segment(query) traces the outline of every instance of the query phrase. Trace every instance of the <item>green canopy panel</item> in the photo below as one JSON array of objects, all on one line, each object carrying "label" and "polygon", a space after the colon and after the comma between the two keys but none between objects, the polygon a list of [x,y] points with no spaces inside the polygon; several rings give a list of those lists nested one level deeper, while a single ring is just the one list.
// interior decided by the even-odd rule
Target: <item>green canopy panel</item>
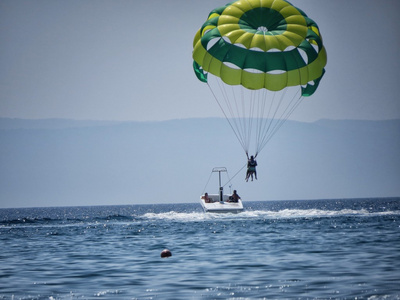
[{"label": "green canopy panel", "polygon": [[264,88],[273,91],[278,91],[291,86],[302,86],[302,96],[308,96],[314,93],[324,73],[324,68],[327,62],[327,56],[317,24],[303,12],[286,1],[282,0],[244,0],[230,3],[222,7],[212,10],[207,20],[197,32],[194,39],[193,48],[194,69],[197,76],[202,82],[207,82],[207,73],[213,74],[229,85],[241,85],[248,89],[255,90]]}]

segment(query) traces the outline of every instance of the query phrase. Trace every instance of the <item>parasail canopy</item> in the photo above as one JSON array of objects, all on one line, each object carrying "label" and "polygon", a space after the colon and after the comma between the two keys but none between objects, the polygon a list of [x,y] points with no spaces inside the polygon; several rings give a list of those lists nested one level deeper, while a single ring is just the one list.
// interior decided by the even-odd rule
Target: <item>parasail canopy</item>
[{"label": "parasail canopy", "polygon": [[[303,96],[310,96],[315,92],[324,74],[327,57],[318,25],[302,11],[284,0],[242,0],[232,2],[211,11],[206,21],[196,33],[193,43],[193,67],[198,79],[208,84],[224,114],[247,154],[253,134],[257,136],[255,150],[257,155],[277,130],[298,105]],[[210,74],[216,78],[220,96],[209,83]],[[242,91],[229,93],[238,86]],[[295,89],[294,94],[289,96],[288,89]]]}]

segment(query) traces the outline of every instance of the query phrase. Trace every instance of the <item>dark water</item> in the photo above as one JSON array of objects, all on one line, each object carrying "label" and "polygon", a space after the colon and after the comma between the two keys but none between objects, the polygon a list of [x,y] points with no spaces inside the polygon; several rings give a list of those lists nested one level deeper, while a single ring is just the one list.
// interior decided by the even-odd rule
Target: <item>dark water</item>
[{"label": "dark water", "polygon": [[[203,214],[198,204],[153,205],[11,209],[0,209],[0,299],[264,299],[400,299],[400,198],[370,199],[258,202],[244,202],[246,212],[234,215]],[[171,250],[172,258],[160,258],[160,254],[165,247]]]}]

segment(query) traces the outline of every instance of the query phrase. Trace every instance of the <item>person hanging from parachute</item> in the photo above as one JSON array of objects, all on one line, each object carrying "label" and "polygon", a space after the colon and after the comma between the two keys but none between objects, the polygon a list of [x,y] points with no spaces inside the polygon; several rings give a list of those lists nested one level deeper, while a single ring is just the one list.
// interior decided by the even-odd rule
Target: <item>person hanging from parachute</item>
[{"label": "person hanging from parachute", "polygon": [[[318,25],[300,9],[283,0],[240,0],[231,2],[210,12],[207,19],[195,35],[193,42],[193,66],[195,74],[200,81],[207,84],[230,126],[250,161],[247,153],[254,151],[253,162],[248,164],[246,180],[256,174],[255,158],[298,106],[304,98],[314,94],[324,74],[327,61],[327,55]],[[250,151],[250,144],[255,148]]]},{"label": "person hanging from parachute", "polygon": [[251,156],[250,159],[247,153],[246,154],[248,159],[247,166],[246,178],[245,179],[247,183],[249,179],[251,176],[251,181],[253,181],[253,176],[254,174],[256,181],[257,179],[257,173],[256,171],[257,161],[256,161],[254,156]]}]

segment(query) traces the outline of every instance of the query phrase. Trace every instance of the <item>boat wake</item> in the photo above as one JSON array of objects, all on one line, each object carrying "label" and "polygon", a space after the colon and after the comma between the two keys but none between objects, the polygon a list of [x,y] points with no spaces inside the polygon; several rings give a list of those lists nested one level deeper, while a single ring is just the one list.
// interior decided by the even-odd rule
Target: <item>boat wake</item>
[{"label": "boat wake", "polygon": [[369,212],[369,211],[365,209],[355,210],[351,209],[333,210],[309,209],[284,209],[276,211],[266,210],[246,210],[238,214],[226,213],[221,214],[217,213],[189,212],[177,212],[173,211],[161,213],[147,213],[142,216],[146,219],[150,219],[189,222],[194,222],[210,220],[226,220],[255,219],[259,218],[266,219],[275,219],[318,218],[352,216],[366,217],[392,215],[400,215],[400,211]]},{"label": "boat wake", "polygon": [[82,226],[97,226],[100,224],[127,224],[158,221],[187,222],[198,222],[224,220],[230,221],[241,220],[256,220],[258,219],[269,220],[331,218],[348,217],[371,217],[400,216],[400,211],[397,206],[387,203],[378,207],[373,207],[369,205],[357,208],[325,209],[317,208],[292,208],[276,207],[272,209],[268,208],[253,208],[249,207],[240,213],[205,213],[199,209],[193,208],[196,206],[186,207],[171,207],[165,210],[142,212],[135,210],[128,210],[123,206],[124,210],[117,206],[114,211],[108,211],[104,214],[92,213],[81,213],[72,217],[68,214],[46,214],[35,216],[29,214],[23,213],[13,215],[7,214],[0,218],[0,228],[13,227],[59,227]]}]

